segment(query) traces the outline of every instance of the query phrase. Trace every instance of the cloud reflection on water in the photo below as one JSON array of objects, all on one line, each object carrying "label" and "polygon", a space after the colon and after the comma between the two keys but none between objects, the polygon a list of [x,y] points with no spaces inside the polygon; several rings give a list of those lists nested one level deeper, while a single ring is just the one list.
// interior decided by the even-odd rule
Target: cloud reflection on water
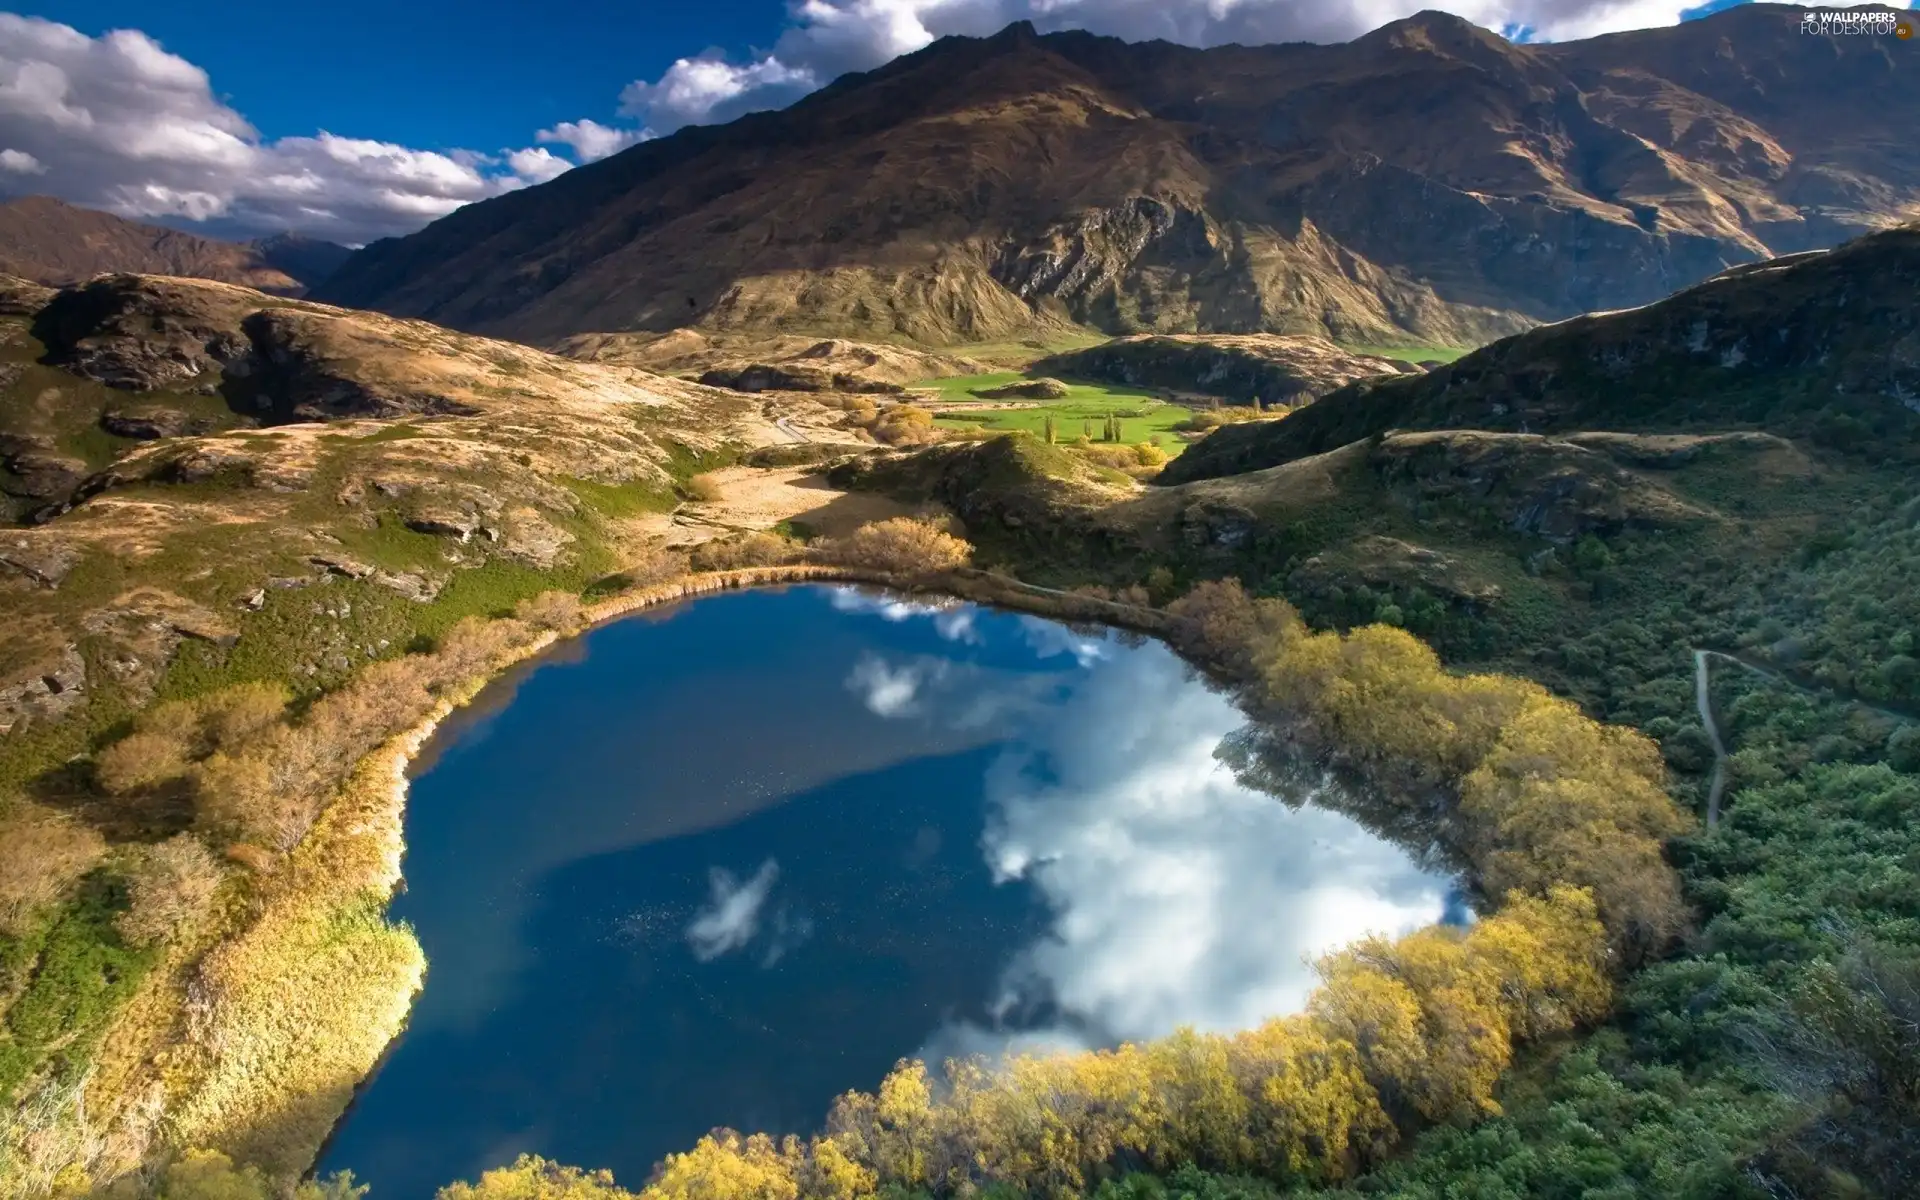
[{"label": "cloud reflection on water", "polygon": [[[998,880],[1036,886],[1055,913],[1049,934],[1018,953],[998,985],[993,1026],[952,1022],[933,1035],[923,1053],[936,1060],[949,1054],[1097,1045],[1162,1036],[1183,1025],[1225,1033],[1301,1008],[1314,981],[1313,959],[1371,933],[1398,934],[1439,920],[1447,913],[1448,882],[1342,813],[1307,805],[1295,807],[1243,786],[1215,755],[1219,742],[1244,719],[1226,698],[1194,684],[1182,662],[1157,642],[1117,655],[1112,640],[1023,617],[1021,636],[1042,658],[1070,654],[1079,666],[1053,703],[1025,703],[986,779],[987,824],[980,848]],[[985,698],[950,671],[942,690],[917,690],[914,702],[935,723],[973,719]]]}]

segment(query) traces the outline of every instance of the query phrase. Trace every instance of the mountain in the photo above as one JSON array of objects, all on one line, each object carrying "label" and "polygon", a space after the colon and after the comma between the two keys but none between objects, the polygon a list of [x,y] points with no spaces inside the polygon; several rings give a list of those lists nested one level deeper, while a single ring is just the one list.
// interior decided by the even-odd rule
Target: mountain
[{"label": "mountain", "polygon": [[1920,318],[1913,301],[1920,288],[1919,222],[1861,238],[1838,249],[1737,268],[1652,306],[1576,318],[1505,339],[1424,375],[1359,380],[1283,420],[1220,429],[1168,466],[1160,481],[1180,483],[1277,466],[1394,430],[1474,429],[1550,435],[1595,429],[1666,433],[1750,428],[1810,439],[1819,445],[1887,462],[1920,462]]},{"label": "mountain", "polygon": [[339,266],[351,252],[344,246],[286,233],[250,243],[224,242],[162,227],[129,221],[108,213],[77,207],[48,196],[30,196],[0,203],[0,272],[46,284],[66,284],[102,274],[125,272],[206,278],[282,295],[297,295]]},{"label": "mountain", "polygon": [[341,266],[354,252],[342,245],[289,231],[245,243],[264,264],[290,276],[307,289],[323,281]]},{"label": "mountain", "polygon": [[847,76],[786,110],[678,132],[535,187],[460,209],[416,234],[367,246],[316,291],[325,300],[538,343],[595,331],[769,331],[949,343],[1039,336],[1074,323],[1112,332],[1304,332],[1356,343],[1472,344],[1582,312],[1642,304],[1736,264],[1828,245],[1920,213],[1920,151],[1866,112],[1920,111],[1920,72],[1892,39],[1804,37],[1797,9],[1755,3],[1669,28],[1554,45],[1518,45],[1452,16],[1423,12],[1345,44],[1193,48],[1012,27],[988,39],[948,38],[866,74]]}]

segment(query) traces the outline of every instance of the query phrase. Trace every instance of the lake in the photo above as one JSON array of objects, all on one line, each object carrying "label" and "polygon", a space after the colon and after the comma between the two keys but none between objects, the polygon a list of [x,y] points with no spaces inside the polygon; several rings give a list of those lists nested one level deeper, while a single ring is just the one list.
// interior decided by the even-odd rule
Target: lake
[{"label": "lake", "polygon": [[808,1133],[841,1091],[872,1088],[899,1057],[1113,1044],[1162,1035],[1181,1025],[1228,1032],[1298,1008],[1311,984],[1310,957],[1370,932],[1397,933],[1440,919],[1453,905],[1448,880],[1340,813],[1247,790],[1213,754],[1242,717],[1160,644],[967,605],[931,606],[833,586],[719,595],[607,625],[514,672],[445,726],[416,764],[407,817],[406,888],[392,912],[415,927],[431,966],[409,1026],[336,1133],[321,1170],[352,1169],[378,1200],[413,1200],[526,1152],[613,1172],[637,1190],[656,1161],[715,1127]]}]

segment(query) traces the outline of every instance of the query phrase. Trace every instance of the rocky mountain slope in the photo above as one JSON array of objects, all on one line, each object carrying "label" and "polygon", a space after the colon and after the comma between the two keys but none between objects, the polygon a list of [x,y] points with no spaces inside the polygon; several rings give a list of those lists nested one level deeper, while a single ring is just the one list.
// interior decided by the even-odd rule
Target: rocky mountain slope
[{"label": "rocky mountain slope", "polygon": [[1465,428],[1555,434],[1594,428],[1676,432],[1734,428],[1767,429],[1888,462],[1920,462],[1920,317],[1912,301],[1920,282],[1920,225],[1909,225],[1852,241],[1839,249],[1742,267],[1644,309],[1579,317],[1505,339],[1422,376],[1357,381],[1282,421],[1220,429],[1168,467],[1161,481],[1179,483],[1279,465],[1390,430]]},{"label": "rocky mountain slope", "polygon": [[[531,569],[612,568],[604,548],[611,536],[594,500],[633,515],[670,502],[676,470],[723,442],[777,440],[752,428],[759,415],[745,398],[628,368],[571,362],[530,349],[378,316],[283,300],[227,284],[117,275],[56,294],[14,281],[0,290],[14,316],[0,318],[0,484],[16,527],[0,531],[0,594],[11,613],[36,614],[0,632],[0,726],[14,725],[48,704],[69,709],[95,687],[124,687],[130,678],[92,673],[53,693],[35,685],[53,662],[83,646],[132,583],[162,589],[179,609],[205,614],[193,628],[221,628],[252,606],[301,605],[296,595],[262,587],[304,588],[331,573],[373,583],[400,612],[430,600],[470,571],[513,562]],[[150,680],[166,661],[141,653],[139,675]]]},{"label": "rocky mountain slope", "polygon": [[369,245],[320,289],[320,298],[536,342],[589,331],[783,331],[951,344],[1041,333],[1071,321],[1109,331],[1309,332],[1357,343],[1471,344],[1585,311],[1645,303],[1737,263],[1823,246],[1920,212],[1920,151],[1866,112],[1920,111],[1920,70],[1892,39],[1803,37],[1797,9],[1756,3],[1667,29],[1549,46],[1517,45],[1451,16],[1424,12],[1343,45],[1190,48],[1011,28],[989,39],[950,38],[867,74],[847,77],[785,111],[675,133],[530,189],[461,209],[413,236]]},{"label": "rocky mountain slope", "polygon": [[44,284],[67,284],[102,274],[124,272],[206,278],[282,295],[298,295],[336,269],[351,253],[345,246],[288,233],[247,243],[224,242],[162,227],[137,223],[103,212],[81,208],[44,196],[30,196],[0,203],[0,272]]},{"label": "rocky mountain slope", "polygon": [[732,381],[753,384],[743,390],[853,391],[896,391],[920,380],[976,373],[987,368],[969,359],[901,345],[774,335],[769,337],[709,335],[693,328],[660,335],[634,334],[586,334],[563,339],[552,347],[556,353],[584,361],[629,365],[663,373],[700,377],[716,372]]}]

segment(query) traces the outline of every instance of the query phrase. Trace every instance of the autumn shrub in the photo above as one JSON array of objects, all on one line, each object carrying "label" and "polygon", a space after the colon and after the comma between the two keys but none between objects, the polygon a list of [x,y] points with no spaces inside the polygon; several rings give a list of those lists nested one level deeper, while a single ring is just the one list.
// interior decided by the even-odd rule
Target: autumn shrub
[{"label": "autumn shrub", "polygon": [[817,546],[816,552],[822,560],[834,564],[909,574],[929,574],[965,566],[973,550],[969,543],[942,530],[927,521],[899,517],[863,526],[847,537],[829,540]]},{"label": "autumn shrub", "polygon": [[489,620],[469,616],[455,624],[439,641],[431,658],[432,676],[435,683],[442,684],[468,680],[483,674],[528,640],[530,631],[523,623],[513,620]]},{"label": "autumn shrub", "polygon": [[315,795],[321,776],[314,759],[311,737],[286,729],[258,752],[235,755],[216,753],[197,766],[194,795],[196,829],[216,839],[257,845],[284,852],[297,844],[319,812]]},{"label": "autumn shrub", "polygon": [[688,496],[693,500],[701,502],[715,502],[723,499],[724,491],[718,479],[709,472],[692,476],[686,481],[685,490]]},{"label": "autumn shrub", "polygon": [[100,861],[106,846],[98,833],[61,812],[23,801],[14,802],[0,818],[0,933],[19,934],[37,914],[60,901],[71,887]]},{"label": "autumn shrub", "polygon": [[934,426],[932,412],[909,405],[895,404],[879,410],[868,426],[868,430],[876,440],[890,446],[906,448],[928,444],[942,439],[943,433]]},{"label": "autumn shrub", "polygon": [[199,705],[199,729],[209,749],[232,751],[240,748],[283,720],[290,697],[284,686],[270,683],[246,683],[207,696]]},{"label": "autumn shrub", "polygon": [[[235,1164],[226,1154],[204,1149],[190,1151],[158,1171],[150,1183],[139,1176],[127,1176],[96,1193],[97,1200],[278,1200],[286,1193],[255,1166]],[[354,1183],[350,1172],[341,1172],[327,1177],[303,1181],[291,1188],[291,1200],[363,1200],[369,1189]]]},{"label": "autumn shrub", "polygon": [[1102,466],[1118,470],[1138,466],[1139,458],[1132,446],[1089,442],[1083,444],[1075,443],[1070,446],[1071,450],[1082,458]]},{"label": "autumn shrub", "polygon": [[[1263,658],[1281,650],[1306,631],[1295,610],[1283,600],[1252,598],[1237,579],[1202,582],[1166,606],[1175,623],[1172,637],[1185,653],[1217,669],[1236,681],[1247,682],[1257,678]],[[1170,578],[1162,582],[1170,587]]]},{"label": "autumn shrub", "polygon": [[690,557],[692,567],[701,571],[731,570],[789,564],[805,557],[805,547],[787,538],[764,532],[753,532],[741,535],[709,541],[695,548]]},{"label": "autumn shrub", "polygon": [[584,621],[580,597],[571,592],[548,590],[521,601],[515,608],[515,615],[517,619],[536,629],[567,633],[577,630]]},{"label": "autumn shrub", "polygon": [[476,1183],[459,1182],[440,1189],[436,1200],[632,1200],[633,1194],[616,1186],[610,1173],[603,1170],[590,1172],[554,1163],[536,1156],[522,1155],[510,1165],[486,1171]]},{"label": "autumn shrub", "polygon": [[188,772],[190,765],[190,746],[180,734],[136,730],[104,748],[94,759],[94,776],[97,784],[110,795],[122,795],[178,779]]},{"label": "autumn shrub", "polygon": [[191,930],[203,919],[222,880],[222,870],[203,842],[189,834],[182,834],[141,850],[128,874],[129,907],[116,917],[116,927],[130,945],[147,946],[171,940]]}]

